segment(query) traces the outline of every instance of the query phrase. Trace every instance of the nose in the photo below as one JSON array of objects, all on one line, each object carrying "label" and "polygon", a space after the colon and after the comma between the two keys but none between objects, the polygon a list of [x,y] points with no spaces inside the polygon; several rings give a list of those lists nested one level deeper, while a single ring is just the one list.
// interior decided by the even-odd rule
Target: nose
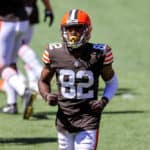
[{"label": "nose", "polygon": [[71,28],[70,31],[72,33],[76,33],[76,29],[75,28]]}]

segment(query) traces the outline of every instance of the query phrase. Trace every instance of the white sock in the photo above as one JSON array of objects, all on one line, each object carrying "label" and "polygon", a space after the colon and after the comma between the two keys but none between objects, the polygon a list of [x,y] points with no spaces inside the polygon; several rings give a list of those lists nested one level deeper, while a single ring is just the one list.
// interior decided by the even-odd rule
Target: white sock
[{"label": "white sock", "polygon": [[32,89],[36,91],[37,93],[38,91],[38,87],[37,83],[39,78],[36,76],[31,67],[26,64],[24,68],[25,68],[26,74],[27,74],[28,82],[30,89]]},{"label": "white sock", "polygon": [[20,79],[18,74],[16,70],[10,67],[6,67],[2,72],[2,77],[4,80],[4,81],[8,82],[11,87],[15,89],[17,93],[21,96],[23,96],[24,92],[25,92],[26,86],[21,79]]},{"label": "white sock", "polygon": [[9,83],[5,81],[4,84],[3,90],[5,91],[7,98],[6,102],[7,100],[7,104],[11,104],[9,105],[17,103],[17,94],[15,90],[8,84]]},{"label": "white sock", "polygon": [[31,67],[27,64],[25,64],[24,69],[25,67],[25,71],[27,75],[27,80],[28,78],[29,83],[33,81],[37,80],[37,78],[34,72]]},{"label": "white sock", "polygon": [[8,82],[17,92],[20,96],[23,96],[26,88],[26,86],[21,80],[18,75],[19,74],[16,74],[12,76],[8,79]]},{"label": "white sock", "polygon": [[18,71],[18,76],[21,81],[22,81],[25,85],[27,81],[26,77],[22,72]]},{"label": "white sock", "polygon": [[24,45],[19,49],[19,53],[18,54],[21,59],[28,65],[31,67],[35,75],[38,77],[40,76],[42,68],[42,66],[35,53],[33,49],[31,49],[28,45]]}]

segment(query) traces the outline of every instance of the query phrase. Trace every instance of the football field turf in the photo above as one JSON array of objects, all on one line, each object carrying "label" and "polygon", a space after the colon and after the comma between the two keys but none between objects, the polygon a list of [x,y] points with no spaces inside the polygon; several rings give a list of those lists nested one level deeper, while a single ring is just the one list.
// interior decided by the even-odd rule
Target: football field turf
[{"label": "football field turf", "polygon": [[[104,111],[101,122],[99,142],[97,150],[150,150],[150,95],[149,97],[150,89],[150,81],[149,77],[150,71],[150,41],[149,43],[150,35],[150,12],[149,8],[150,4],[150,0],[144,0],[140,1],[136,0],[61,0],[51,0],[55,16],[53,27],[48,27],[48,23],[43,23],[43,7],[41,1],[38,2],[40,9],[40,17],[41,23],[35,27],[35,33],[32,40],[31,47],[36,51],[39,59],[45,46],[48,42],[60,42],[61,40],[59,29],[60,22],[62,15],[71,8],[79,8],[88,12],[91,17],[93,28],[90,42],[101,43],[107,43],[113,48],[114,60],[113,66],[118,76],[119,82],[119,88],[116,95]],[[30,120],[22,120],[22,103],[20,98],[18,98],[19,114],[15,115],[0,114],[0,150],[57,150],[57,135],[55,127],[55,115],[58,107],[50,107],[46,105],[39,95],[34,104],[34,113]],[[5,94],[1,92],[0,95],[0,106],[5,105]],[[100,79],[100,86],[99,95],[101,95],[103,87],[103,83]],[[19,60],[21,71],[22,69],[22,62]],[[56,90],[55,81],[54,80],[53,89]]]}]

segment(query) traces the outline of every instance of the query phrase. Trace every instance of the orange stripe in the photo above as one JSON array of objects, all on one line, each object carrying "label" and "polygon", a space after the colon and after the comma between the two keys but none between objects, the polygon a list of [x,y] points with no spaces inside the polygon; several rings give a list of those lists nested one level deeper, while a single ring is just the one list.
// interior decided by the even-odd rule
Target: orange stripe
[{"label": "orange stripe", "polygon": [[42,58],[42,61],[45,63],[50,63],[50,60],[46,59],[47,58]]},{"label": "orange stripe", "polygon": [[50,61],[49,57],[47,57],[43,56],[42,59],[43,60],[49,62],[50,62]]},{"label": "orange stripe", "polygon": [[45,50],[44,52],[44,56],[45,55],[49,57],[49,54],[47,50]]},{"label": "orange stripe", "polygon": [[106,57],[104,62],[114,61],[113,60],[113,55],[112,57],[107,58]]},{"label": "orange stripe", "polygon": [[112,52],[110,52],[106,54],[106,57],[108,57],[112,55]]},{"label": "orange stripe", "polygon": [[96,140],[94,148],[94,150],[98,149],[97,148],[99,135],[99,130],[97,128],[96,133]]},{"label": "orange stripe", "polygon": [[43,57],[48,59],[49,57],[50,56],[44,53],[43,56]]},{"label": "orange stripe", "polygon": [[4,80],[0,79],[0,90],[3,90],[4,88]]},{"label": "orange stripe", "polygon": [[0,20],[0,30],[1,32],[2,24],[2,20]]},{"label": "orange stripe", "polygon": [[106,57],[105,60],[106,61],[113,59],[113,56],[109,56],[111,57]]},{"label": "orange stripe", "polygon": [[43,54],[43,57],[49,59],[49,54],[46,50]]}]

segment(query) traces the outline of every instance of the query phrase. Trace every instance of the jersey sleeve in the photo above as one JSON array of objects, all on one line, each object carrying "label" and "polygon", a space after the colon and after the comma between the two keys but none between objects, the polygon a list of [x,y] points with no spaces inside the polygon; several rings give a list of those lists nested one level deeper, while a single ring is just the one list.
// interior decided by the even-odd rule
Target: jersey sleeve
[{"label": "jersey sleeve", "polygon": [[113,63],[113,59],[114,59],[111,47],[110,48],[107,44],[106,47],[105,54],[104,63],[103,64],[105,65]]},{"label": "jersey sleeve", "polygon": [[46,64],[50,64],[51,62],[50,55],[47,49],[46,49],[43,54],[42,57],[42,61]]},{"label": "jersey sleeve", "polygon": [[55,63],[55,61],[53,60],[55,60],[57,55],[60,55],[58,54],[57,54],[60,48],[62,48],[62,44],[60,43],[48,43],[50,44],[46,45],[46,47],[43,53],[42,60],[45,64],[49,64],[54,65]]}]

